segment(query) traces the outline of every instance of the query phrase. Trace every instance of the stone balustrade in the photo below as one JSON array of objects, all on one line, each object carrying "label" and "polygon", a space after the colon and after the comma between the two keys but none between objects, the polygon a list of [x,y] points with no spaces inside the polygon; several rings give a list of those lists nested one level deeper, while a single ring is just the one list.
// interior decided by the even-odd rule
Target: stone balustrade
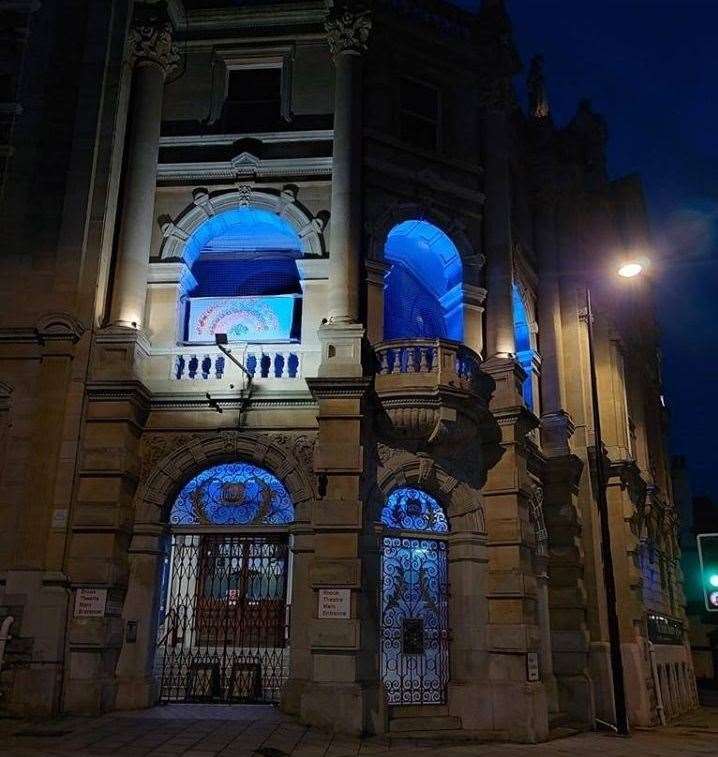
[{"label": "stone balustrade", "polygon": [[[236,346],[232,348],[233,354],[244,365],[254,381],[273,380],[296,381],[303,377],[303,367],[305,354],[299,345],[293,347],[280,345],[275,348],[249,346],[242,348]],[[212,347],[198,348],[186,347],[172,355],[170,376],[171,380],[190,381],[222,380],[226,373],[240,370],[218,349]]]},{"label": "stone balustrade", "polygon": [[412,384],[421,387],[434,385],[452,387],[459,390],[482,395],[486,393],[488,386],[486,382],[487,378],[480,370],[481,360],[479,355],[464,345],[452,341],[437,339],[409,339],[384,342],[375,347],[376,364],[376,383],[378,392],[398,385],[405,389]]}]

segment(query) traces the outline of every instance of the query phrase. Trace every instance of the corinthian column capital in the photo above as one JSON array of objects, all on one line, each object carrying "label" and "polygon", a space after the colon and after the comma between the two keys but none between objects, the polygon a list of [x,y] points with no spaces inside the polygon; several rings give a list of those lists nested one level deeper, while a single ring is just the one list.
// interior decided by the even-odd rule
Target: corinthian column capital
[{"label": "corinthian column capital", "polygon": [[130,62],[135,65],[145,63],[152,63],[162,68],[166,75],[179,64],[179,55],[172,38],[173,27],[170,21],[162,11],[161,7],[144,4],[136,4],[129,36],[128,50]]},{"label": "corinthian column capital", "polygon": [[369,36],[372,24],[370,11],[360,4],[343,2],[345,3],[335,3],[329,11],[325,23],[328,41],[331,53],[335,57],[343,53],[347,53],[359,55],[366,51]]}]

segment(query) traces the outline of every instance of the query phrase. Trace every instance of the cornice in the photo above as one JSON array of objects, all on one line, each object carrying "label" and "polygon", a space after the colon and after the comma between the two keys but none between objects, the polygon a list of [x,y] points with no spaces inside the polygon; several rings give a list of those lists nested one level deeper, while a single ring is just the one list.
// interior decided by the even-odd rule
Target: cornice
[{"label": "cornice", "polygon": [[258,159],[242,161],[235,160],[216,162],[159,163],[157,173],[157,180],[161,182],[186,181],[192,182],[213,181],[229,182],[241,179],[258,179],[263,180],[287,177],[315,177],[330,178],[332,173],[332,156],[327,157],[287,159]]},{"label": "cornice", "polygon": [[216,29],[225,32],[229,29],[257,28],[278,26],[283,27],[295,25],[323,24],[326,13],[325,2],[305,2],[288,5],[275,5],[264,7],[241,7],[195,10],[186,14],[187,31],[191,32],[200,30],[205,31]]},{"label": "cornice", "polygon": [[175,411],[180,410],[195,411],[199,410],[218,411],[250,411],[258,409],[297,408],[316,408],[316,402],[307,391],[299,391],[295,393],[285,392],[252,397],[242,396],[237,392],[226,391],[213,393],[165,392],[156,392],[152,394],[151,407],[153,412]]},{"label": "cornice", "polygon": [[373,377],[308,377],[305,380],[313,396],[318,399],[353,398],[357,399],[366,395],[370,388],[373,382]]},{"label": "cornice", "polygon": [[332,141],[334,132],[331,128],[324,130],[282,131],[275,132],[212,134],[180,135],[176,136],[170,135],[160,137],[160,148],[166,147],[205,146],[225,146],[234,144],[241,140],[255,140],[265,144],[304,142]]}]

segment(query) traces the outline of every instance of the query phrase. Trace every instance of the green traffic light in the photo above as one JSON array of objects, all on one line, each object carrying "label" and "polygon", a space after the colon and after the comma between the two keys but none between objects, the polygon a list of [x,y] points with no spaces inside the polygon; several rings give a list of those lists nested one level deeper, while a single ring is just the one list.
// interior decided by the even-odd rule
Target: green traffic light
[{"label": "green traffic light", "polygon": [[718,587],[718,573],[715,573],[710,575],[708,580],[709,580],[710,585],[714,587]]}]

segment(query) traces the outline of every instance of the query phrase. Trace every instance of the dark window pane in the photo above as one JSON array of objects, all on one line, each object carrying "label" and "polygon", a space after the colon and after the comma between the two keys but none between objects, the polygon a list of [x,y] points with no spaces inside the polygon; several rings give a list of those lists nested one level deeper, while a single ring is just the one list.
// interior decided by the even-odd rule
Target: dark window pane
[{"label": "dark window pane", "polygon": [[400,99],[401,109],[434,121],[438,121],[438,92],[435,88],[407,79],[402,79],[401,84],[401,92]]},{"label": "dark window pane", "polygon": [[229,75],[227,96],[223,110],[223,120],[226,127],[241,128],[251,130],[258,130],[264,128],[272,128],[277,125],[281,117],[281,69],[276,68],[231,71]]},{"label": "dark window pane", "polygon": [[437,146],[437,128],[436,124],[405,112],[401,114],[400,123],[400,138],[404,141],[418,148],[428,150],[435,150]]},{"label": "dark window pane", "polygon": [[241,102],[279,101],[281,84],[281,68],[262,68],[231,71],[229,77],[227,99],[232,101]]}]

